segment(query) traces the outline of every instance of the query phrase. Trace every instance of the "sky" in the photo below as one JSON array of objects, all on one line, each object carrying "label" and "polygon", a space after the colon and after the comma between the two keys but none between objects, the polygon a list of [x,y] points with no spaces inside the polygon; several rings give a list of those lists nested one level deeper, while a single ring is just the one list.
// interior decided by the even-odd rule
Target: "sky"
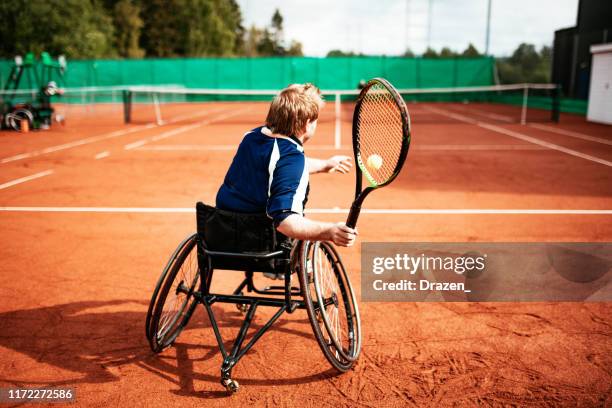
[{"label": "sky", "polygon": [[[302,43],[304,54],[308,56],[324,56],[332,49],[379,55],[400,55],[407,48],[420,55],[429,45],[439,51],[444,45],[456,51],[462,51],[472,42],[480,52],[484,52],[486,40],[487,0],[250,0],[238,0],[243,14],[243,26],[248,27],[254,24],[259,27],[268,26],[275,9],[279,9],[284,19],[285,40],[296,40]],[[522,41],[534,44],[539,48],[544,45],[552,45],[555,30],[576,25],[578,0],[491,0],[490,53],[497,56],[509,56]]]}]

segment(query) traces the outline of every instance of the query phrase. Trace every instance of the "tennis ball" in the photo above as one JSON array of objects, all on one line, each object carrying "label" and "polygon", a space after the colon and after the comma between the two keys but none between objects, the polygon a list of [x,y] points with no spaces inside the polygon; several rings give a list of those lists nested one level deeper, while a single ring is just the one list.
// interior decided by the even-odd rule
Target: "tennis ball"
[{"label": "tennis ball", "polygon": [[381,156],[376,154],[373,154],[368,157],[367,162],[367,166],[374,169],[378,170],[382,167],[383,161],[382,157]]}]

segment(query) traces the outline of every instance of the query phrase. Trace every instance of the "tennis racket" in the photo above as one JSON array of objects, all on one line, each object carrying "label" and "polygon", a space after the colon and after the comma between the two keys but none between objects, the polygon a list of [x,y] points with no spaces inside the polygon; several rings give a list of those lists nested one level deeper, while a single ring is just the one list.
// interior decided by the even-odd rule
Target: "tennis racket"
[{"label": "tennis racket", "polygon": [[[367,83],[360,93],[354,110],[352,131],[354,156],[357,164],[355,198],[352,204],[346,224],[349,228],[354,228],[357,223],[363,201],[372,191],[390,184],[398,175],[406,159],[410,143],[410,117],[405,103],[395,88],[386,80],[382,78],[374,78]],[[364,177],[369,185],[362,190],[362,181]]]}]

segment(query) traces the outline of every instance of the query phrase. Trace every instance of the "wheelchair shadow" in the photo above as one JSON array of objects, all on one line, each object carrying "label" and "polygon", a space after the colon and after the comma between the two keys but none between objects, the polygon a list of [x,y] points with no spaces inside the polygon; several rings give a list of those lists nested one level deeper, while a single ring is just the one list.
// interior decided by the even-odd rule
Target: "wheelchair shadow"
[{"label": "wheelchair shadow", "polygon": [[[148,301],[129,299],[109,301],[85,301],[0,313],[0,346],[25,356],[39,364],[42,373],[46,364],[68,371],[62,378],[54,381],[37,380],[36,368],[31,368],[27,372],[7,371],[0,374],[0,380],[18,386],[60,386],[102,383],[117,381],[121,378],[120,367],[127,365],[135,365],[176,385],[178,389],[173,393],[206,398],[218,398],[228,396],[225,391],[195,391],[193,380],[219,383],[219,370],[215,370],[214,374],[197,373],[194,369],[194,363],[204,360],[217,360],[220,368],[221,358],[210,324],[203,310],[196,313],[185,332],[201,328],[210,328],[207,345],[183,343],[180,336],[175,346],[175,357],[168,353],[155,354],[151,352],[144,331]],[[281,319],[272,326],[270,335],[276,331],[312,339],[308,319]],[[261,379],[236,379],[245,385],[298,384],[321,380],[332,376],[331,370],[313,375],[295,378]],[[241,312],[215,307],[215,314],[221,328],[239,328],[243,321]],[[283,327],[290,322],[306,323],[304,331]],[[204,355],[196,359],[189,357],[190,352],[198,349],[205,349]],[[252,323],[252,330],[262,326],[263,318]],[[231,349],[233,337],[224,338],[227,349]],[[6,359],[8,353],[3,353],[0,360]],[[317,347],[313,340],[313,347]]]},{"label": "wheelchair shadow", "polygon": [[[148,358],[151,353],[147,351],[147,343],[144,333],[144,324],[145,314],[141,311],[149,303],[142,300],[124,299],[111,301],[85,301],[0,313],[0,346],[24,355],[42,365],[48,364],[74,373],[73,378],[60,380],[56,382],[32,381],[22,372],[10,379],[11,372],[0,373],[0,379],[10,383],[26,385],[43,384],[51,386],[85,383],[104,383],[120,379],[110,367]],[[35,370],[30,370],[29,375],[36,376]]]}]

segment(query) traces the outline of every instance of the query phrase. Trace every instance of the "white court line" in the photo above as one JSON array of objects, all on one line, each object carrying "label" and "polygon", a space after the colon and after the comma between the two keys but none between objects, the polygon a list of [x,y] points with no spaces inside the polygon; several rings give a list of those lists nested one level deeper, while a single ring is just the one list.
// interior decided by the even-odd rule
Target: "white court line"
[{"label": "white court line", "polygon": [[416,150],[435,151],[462,151],[466,150],[471,151],[504,151],[527,150],[544,150],[545,148],[540,146],[524,145],[418,145],[412,148]]},{"label": "white court line", "polygon": [[169,131],[163,132],[155,136],[144,139],[139,140],[128,144],[124,146],[124,150],[131,150],[143,146],[144,144],[159,140],[161,140],[172,136],[178,134],[197,128],[200,124],[190,124],[192,125],[183,126]]},{"label": "white court line", "polygon": [[0,189],[3,189],[19,184],[32,180],[43,177],[49,175],[53,173],[53,170],[47,170],[42,172],[41,172],[28,176],[13,180],[9,182],[2,184],[0,184]]},{"label": "white court line", "polygon": [[476,121],[468,117],[450,112],[441,108],[427,108],[433,112],[434,112],[471,124],[499,133],[554,150],[562,152],[567,154],[610,167],[612,167],[612,162],[593,156],[586,154],[548,142],[520,133],[497,126]]},{"label": "white court line", "polygon": [[490,118],[491,119],[502,121],[510,123],[515,122],[510,116],[492,113],[479,109],[471,107],[470,108],[466,108],[462,106],[455,106],[454,109],[459,111],[468,113],[473,112],[478,115]]},{"label": "white court line", "polygon": [[95,155],[94,158],[95,159],[97,160],[105,158],[110,156],[110,152],[108,151],[104,151]]},{"label": "white court line", "polygon": [[167,121],[162,125],[158,125],[153,123],[145,125],[140,125],[127,129],[123,129],[100,135],[86,138],[67,143],[49,147],[43,149],[11,156],[6,158],[0,159],[0,164],[7,163],[24,159],[38,156],[92,143],[117,137],[161,126],[163,126],[184,120],[198,117],[210,114],[210,111],[196,114],[183,115]]},{"label": "white court line", "polygon": [[145,146],[137,147],[136,150],[151,151],[233,151],[237,150],[238,144],[234,145],[159,145]]},{"label": "white court line", "polygon": [[538,129],[546,131],[580,139],[608,145],[612,145],[612,140],[609,140],[602,138],[591,136],[576,132],[544,125],[536,124],[528,124],[528,126]]},{"label": "white court line", "polygon": [[215,123],[217,122],[240,114],[251,109],[250,107],[239,109],[233,109],[225,114],[212,119],[207,119],[190,125],[182,126],[172,130],[128,144],[124,146],[124,150],[130,150],[140,148],[145,144],[165,139],[172,136],[189,131],[193,129]]},{"label": "white court line", "polygon": [[[433,145],[418,145],[411,147],[412,150],[435,151],[461,151],[465,150],[474,151],[488,151],[541,150],[545,150],[545,147],[530,145]],[[153,151],[236,151],[238,144],[234,145],[158,145],[137,147],[136,150]],[[317,145],[310,146],[306,145],[305,152],[325,150],[338,150],[335,146]],[[350,147],[345,147],[344,150],[350,150]]]},{"label": "white court line", "polygon": [[90,137],[67,143],[42,149],[5,158],[0,160],[0,164],[11,162],[27,158],[35,157],[46,154],[92,143],[117,137],[156,127],[158,125],[152,124],[147,125],[137,126],[132,128],[119,130],[97,136]]},{"label": "white court line", "polygon": [[[495,215],[612,215],[612,210],[566,209],[362,209],[361,214],[386,215]],[[0,211],[11,212],[58,212],[77,213],[81,212],[90,213],[194,213],[195,209],[191,207],[10,207],[0,207]],[[306,214],[348,214],[349,209],[345,208],[315,208],[306,210]]]},{"label": "white court line", "polygon": [[504,134],[512,137],[555,150],[577,157],[607,166],[612,168],[612,162],[590,155],[586,154],[548,142],[529,136],[493,125],[479,123],[478,126]]},{"label": "white court line", "polygon": [[467,116],[463,115],[439,108],[426,106],[422,108],[428,111],[455,119],[458,121],[476,125],[480,122]]},{"label": "white court line", "polygon": [[[191,145],[187,144],[183,145],[157,145],[136,147],[136,150],[151,151],[236,151],[238,147],[238,143],[233,145]],[[332,145],[316,145],[312,146],[306,146],[305,151],[324,150],[350,150],[350,147],[346,147],[339,149]]]},{"label": "white court line", "polygon": [[[416,215],[420,214],[425,215],[437,214],[444,215],[476,215],[485,214],[500,215],[504,214],[513,215],[612,215],[612,210],[598,210],[576,209],[362,209],[360,213],[371,214],[395,214],[400,215],[404,214],[411,215]],[[331,208],[333,209],[306,209],[305,213],[322,214],[334,214],[339,213],[348,215],[349,209]]]},{"label": "white court line", "polygon": [[[176,128],[170,131],[166,132],[125,145],[124,148],[126,150],[130,150],[141,147],[141,146],[152,141],[162,140],[163,139],[182,132],[190,130],[199,126],[199,123],[198,123]],[[222,107],[214,109],[197,114],[185,115],[163,122],[163,124],[158,126],[163,126],[184,120],[190,118],[195,118],[203,116],[212,115],[225,110],[225,108]]]}]

